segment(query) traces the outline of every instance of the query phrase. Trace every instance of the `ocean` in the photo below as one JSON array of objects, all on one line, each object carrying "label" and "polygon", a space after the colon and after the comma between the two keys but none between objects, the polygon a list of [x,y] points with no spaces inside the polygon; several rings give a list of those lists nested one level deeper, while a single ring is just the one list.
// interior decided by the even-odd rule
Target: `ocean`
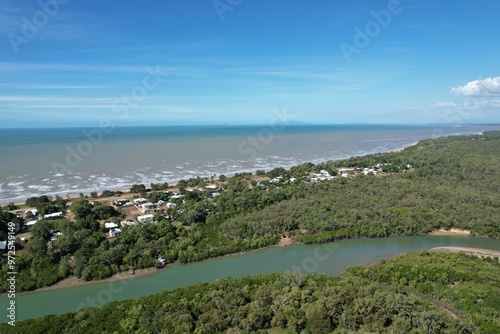
[{"label": "ocean", "polygon": [[132,184],[171,183],[192,177],[228,176],[242,172],[254,172],[258,169],[269,170],[276,167],[289,167],[305,162],[319,162],[395,150],[425,138],[474,133],[500,128],[500,126],[448,126],[438,125],[420,126],[366,125],[297,125],[276,124],[267,126],[185,126],[92,128],[16,129],[0,129],[0,204],[24,202],[28,197],[43,195],[73,196],[81,193],[88,194],[93,191],[128,189]]}]

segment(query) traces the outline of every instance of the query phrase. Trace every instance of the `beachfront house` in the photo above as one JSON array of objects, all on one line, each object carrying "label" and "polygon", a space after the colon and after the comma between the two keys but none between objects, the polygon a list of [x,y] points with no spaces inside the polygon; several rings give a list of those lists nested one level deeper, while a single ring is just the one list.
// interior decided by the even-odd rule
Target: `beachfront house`
[{"label": "beachfront house", "polygon": [[138,222],[141,223],[150,223],[154,221],[154,215],[150,214],[148,214],[146,215],[138,216],[137,219]]},{"label": "beachfront house", "polygon": [[112,238],[116,237],[121,236],[122,232],[121,229],[117,228],[113,228],[109,230],[109,236]]},{"label": "beachfront house", "polygon": [[134,204],[138,205],[143,203],[147,203],[148,201],[147,199],[143,198],[138,198],[133,200]]}]

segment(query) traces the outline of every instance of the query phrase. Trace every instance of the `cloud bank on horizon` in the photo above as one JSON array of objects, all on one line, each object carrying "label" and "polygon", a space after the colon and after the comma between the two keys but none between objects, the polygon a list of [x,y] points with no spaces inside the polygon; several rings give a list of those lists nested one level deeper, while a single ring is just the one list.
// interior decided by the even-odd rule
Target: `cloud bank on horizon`
[{"label": "cloud bank on horizon", "polygon": [[500,39],[500,2],[491,1],[478,4],[465,0],[454,1],[452,8],[448,3],[425,0],[330,1],[278,0],[272,2],[221,0],[191,3],[183,1],[153,2],[128,1],[117,6],[115,2],[97,0],[91,3],[67,0],[40,0],[36,2],[4,0],[0,9],[0,127],[94,126],[108,118],[116,125],[231,124],[266,124],[272,119],[274,110],[284,108],[294,115],[294,121],[313,123],[347,123],[351,122],[417,124],[428,123],[455,123],[458,118],[465,123],[500,123],[500,44],[491,42]]}]

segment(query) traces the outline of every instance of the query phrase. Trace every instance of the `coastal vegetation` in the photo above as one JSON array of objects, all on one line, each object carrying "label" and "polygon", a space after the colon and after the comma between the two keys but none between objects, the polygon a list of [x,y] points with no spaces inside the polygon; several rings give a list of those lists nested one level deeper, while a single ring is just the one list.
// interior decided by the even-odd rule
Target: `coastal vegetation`
[{"label": "coastal vegetation", "polygon": [[[340,161],[330,161],[320,164],[305,163],[287,170],[279,168],[266,172],[259,170],[259,181],[248,172],[229,177],[219,176],[219,194],[215,197],[212,190],[187,191],[186,186],[203,187],[207,182],[201,178],[182,180],[177,184],[182,197],[174,197],[166,184],[151,185],[150,190],[143,185],[134,185],[131,190],[136,197],[144,197],[149,201],[169,200],[173,205],[166,210],[153,212],[156,224],[140,224],[123,226],[120,237],[108,239],[104,221],[120,223],[124,215],[108,203],[91,202],[86,198],[73,199],[66,218],[40,221],[30,228],[31,237],[28,243],[17,241],[17,287],[19,291],[26,291],[53,284],[72,275],[89,280],[103,279],[121,271],[157,266],[161,257],[166,264],[177,261],[184,263],[275,245],[283,235],[303,243],[319,243],[351,238],[425,234],[440,228],[457,228],[469,230],[474,234],[495,237],[500,237],[500,172],[500,132],[489,132],[482,135],[450,137],[423,141],[403,151],[355,157]],[[36,208],[41,215],[67,210],[68,199],[41,196],[28,199],[25,205]],[[18,232],[24,231],[24,221],[11,212],[0,211],[0,239],[6,237],[8,221],[16,222]],[[341,169],[350,169],[347,177],[339,176],[320,182],[312,182],[309,174],[325,172],[329,175],[339,174]],[[7,291],[6,274],[7,258],[1,256],[0,291]],[[381,173],[362,172],[378,165]]]},{"label": "coastal vegetation", "polygon": [[483,259],[462,253],[421,252],[397,256],[368,267],[360,265],[349,268],[338,277],[325,275],[273,274],[235,279],[229,278],[164,292],[135,300],[112,302],[98,308],[88,308],[58,316],[47,316],[18,323],[13,327],[6,324],[0,325],[1,333],[169,333],[383,333],[497,333],[500,326],[500,264],[497,259]]}]

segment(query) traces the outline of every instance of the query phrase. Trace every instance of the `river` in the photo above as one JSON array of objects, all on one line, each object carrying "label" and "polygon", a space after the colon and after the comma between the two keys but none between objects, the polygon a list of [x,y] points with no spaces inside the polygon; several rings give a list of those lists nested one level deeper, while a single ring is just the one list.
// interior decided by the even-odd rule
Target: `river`
[{"label": "river", "polygon": [[[420,236],[418,237],[395,237],[375,239],[362,239],[348,240],[320,245],[309,245],[295,244],[284,248],[273,247],[237,256],[219,258],[186,265],[176,264],[153,275],[110,283],[103,283],[31,293],[16,297],[16,321],[52,314],[60,314],[76,311],[83,307],[98,306],[110,301],[138,298],[167,290],[186,286],[201,282],[208,282],[230,276],[234,277],[281,272],[322,273],[337,275],[348,267],[357,264],[368,264],[377,262],[382,258],[388,258],[398,253],[411,252],[443,246],[457,246],[482,248],[500,250],[500,240],[475,237],[451,236]],[[0,300],[0,308],[5,315],[9,300],[5,295]],[[2,315],[0,322],[7,322],[7,317]]]}]

